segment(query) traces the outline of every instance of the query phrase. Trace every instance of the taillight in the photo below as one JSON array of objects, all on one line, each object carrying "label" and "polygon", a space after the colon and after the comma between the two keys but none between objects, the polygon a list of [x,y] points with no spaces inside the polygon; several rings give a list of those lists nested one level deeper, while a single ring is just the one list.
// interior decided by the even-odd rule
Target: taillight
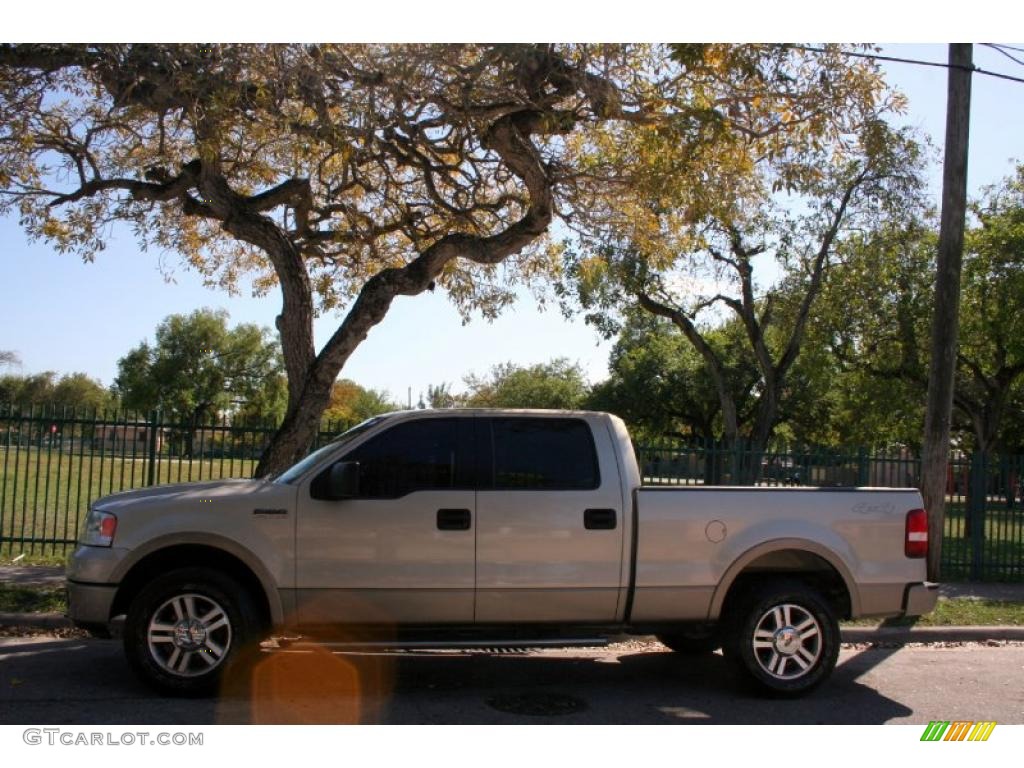
[{"label": "taillight", "polygon": [[928,551],[928,519],[926,510],[916,509],[907,513],[905,531],[905,555],[909,558],[926,558]]}]

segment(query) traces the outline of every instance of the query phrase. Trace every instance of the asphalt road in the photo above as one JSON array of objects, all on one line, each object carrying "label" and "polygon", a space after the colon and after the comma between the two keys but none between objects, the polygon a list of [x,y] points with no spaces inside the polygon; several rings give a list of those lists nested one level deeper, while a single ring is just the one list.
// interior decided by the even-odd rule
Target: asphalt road
[{"label": "asphalt road", "polygon": [[232,680],[219,698],[195,700],[167,699],[154,694],[134,679],[116,641],[37,637],[0,639],[0,724],[80,724],[335,723],[404,723],[781,724],[841,724],[926,723],[931,720],[993,720],[1001,724],[1024,724],[1024,644],[844,648],[832,679],[810,697],[794,701],[766,701],[742,692],[730,679],[724,659],[718,654],[695,662],[638,642],[606,648],[516,653],[482,652],[335,654],[323,650],[266,653],[249,681]]}]

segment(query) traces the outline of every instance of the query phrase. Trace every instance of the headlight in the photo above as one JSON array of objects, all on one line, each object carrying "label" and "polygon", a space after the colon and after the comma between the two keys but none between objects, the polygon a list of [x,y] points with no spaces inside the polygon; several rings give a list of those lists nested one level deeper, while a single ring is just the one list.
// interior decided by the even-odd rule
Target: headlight
[{"label": "headlight", "polygon": [[117,518],[112,513],[91,509],[87,516],[79,542],[84,545],[102,547],[108,547],[112,546],[117,526]]}]

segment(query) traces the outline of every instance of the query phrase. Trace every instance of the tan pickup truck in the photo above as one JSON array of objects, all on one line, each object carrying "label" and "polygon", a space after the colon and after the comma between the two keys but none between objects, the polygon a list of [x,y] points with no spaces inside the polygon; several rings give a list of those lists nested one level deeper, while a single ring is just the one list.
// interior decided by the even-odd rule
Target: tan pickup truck
[{"label": "tan pickup truck", "polygon": [[68,570],[70,615],[78,625],[103,633],[114,618],[125,615],[124,642],[129,662],[146,681],[171,694],[211,691],[229,661],[265,636],[285,631],[326,637],[343,629],[346,637],[394,646],[483,647],[591,644],[620,633],[653,634],[681,654],[722,651],[744,678],[763,691],[778,695],[801,695],[825,680],[835,665],[839,644],[838,619],[924,614],[935,606],[938,585],[926,583],[927,515],[915,490],[705,487],[643,487],[628,431],[615,415],[587,412],[453,410],[398,412],[362,423],[276,477],[162,486],[107,496],[93,504]]}]

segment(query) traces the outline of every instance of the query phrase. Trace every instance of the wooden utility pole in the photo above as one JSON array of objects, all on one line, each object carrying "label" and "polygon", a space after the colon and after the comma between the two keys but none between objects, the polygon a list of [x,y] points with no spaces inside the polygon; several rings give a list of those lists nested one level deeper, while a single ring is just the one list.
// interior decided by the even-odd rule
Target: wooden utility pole
[{"label": "wooden utility pole", "polygon": [[935,582],[939,579],[948,467],[950,430],[956,362],[961,268],[965,226],[972,55],[972,44],[949,44],[949,55],[947,112],[940,233],[937,261],[929,379],[922,460],[921,490],[929,517],[928,577]]}]

